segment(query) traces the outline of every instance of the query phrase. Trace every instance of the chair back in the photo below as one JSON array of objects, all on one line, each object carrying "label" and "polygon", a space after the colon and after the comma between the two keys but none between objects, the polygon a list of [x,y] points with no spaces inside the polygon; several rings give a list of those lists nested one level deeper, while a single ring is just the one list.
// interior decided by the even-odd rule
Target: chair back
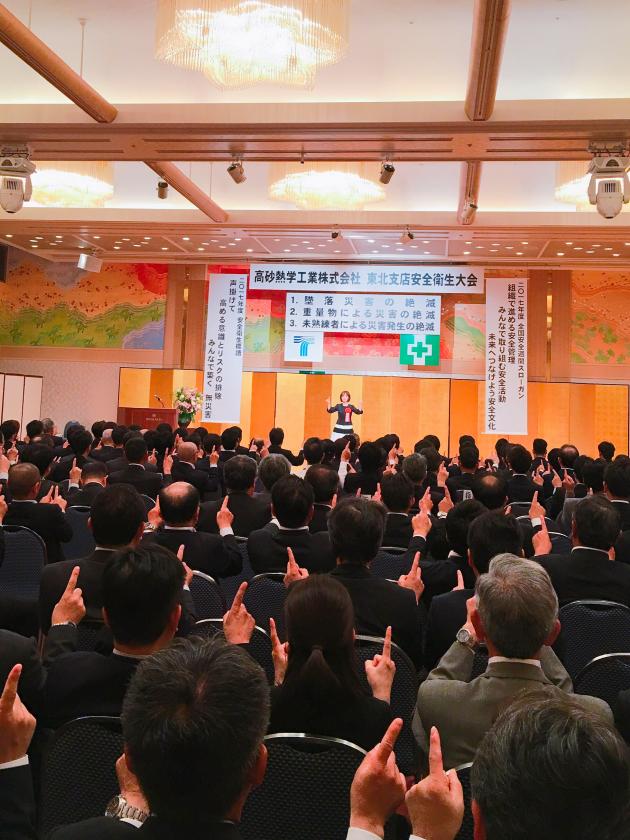
[{"label": "chair back", "polygon": [[87,523],[90,516],[90,506],[69,506],[66,510],[66,520],[70,522],[73,530],[73,536],[71,540],[64,544],[63,550],[65,558],[69,560],[75,560],[86,557],[92,553],[96,546],[92,532]]},{"label": "chair back", "polygon": [[139,494],[145,506],[146,515],[144,521],[148,521],[148,512],[154,508],[156,503],[155,499],[153,499],[149,496],[145,494]]},{"label": "chair back", "polygon": [[103,622],[82,620],[77,627],[77,650],[86,651],[98,651],[104,653],[110,653],[113,648],[113,638],[110,630]]},{"label": "chair back", "polygon": [[409,550],[405,547],[395,546],[382,546],[380,550],[385,553],[391,555],[400,555],[404,554]]},{"label": "chair back", "polygon": [[103,815],[108,801],[120,791],[114,765],[124,749],[120,718],[107,717],[86,717],[73,720],[58,729],[44,754],[41,775],[40,830],[42,836],[47,836],[56,827]]},{"label": "chair back", "polygon": [[487,671],[489,657],[487,649],[484,645],[480,645],[474,653],[473,665],[472,668],[470,681],[471,681]]},{"label": "chair back", "polygon": [[46,550],[45,543],[39,535],[25,526],[18,526],[6,525],[1,527],[4,535],[4,559],[0,567],[0,590],[4,596],[11,596],[15,599],[37,601],[39,597],[40,578],[46,561]]},{"label": "chair back", "polygon": [[562,628],[558,646],[563,663],[571,678],[575,679],[583,668],[594,658],[606,653],[630,652],[630,609],[626,605],[608,601],[588,600],[581,600],[566,604],[560,609],[559,616]]},{"label": "chair back", "polygon": [[574,693],[598,697],[610,704],[622,690],[630,690],[630,653],[608,653],[597,657],[590,661],[579,673],[574,682]]},{"label": "chair back", "polygon": [[254,618],[256,625],[265,629],[269,628],[269,618],[274,617],[279,638],[284,641],[286,636],[284,617],[284,603],[286,595],[286,589],[284,585],[284,573],[274,573],[254,575],[250,582],[244,597],[244,605]]},{"label": "chair back", "polygon": [[462,786],[464,798],[464,815],[462,825],[459,832],[456,836],[455,840],[473,840],[474,836],[474,825],[471,804],[472,797],[470,780],[472,763],[468,763],[455,768],[460,782]]},{"label": "chair back", "polygon": [[378,577],[389,579],[397,581],[400,576],[409,573],[413,558],[406,551],[395,554],[389,553],[389,550],[381,549],[370,565],[370,570],[372,574]]},{"label": "chair back", "polygon": [[530,502],[510,502],[509,505],[510,505],[512,514],[516,517],[524,516],[528,515],[531,504]]},{"label": "chair back", "polygon": [[190,584],[190,590],[198,620],[199,619],[222,619],[226,611],[224,598],[218,585],[214,579],[208,575],[197,570],[194,570],[192,580]]},{"label": "chair back", "polygon": [[[266,631],[261,627],[255,626],[253,633],[248,646],[248,650],[251,655],[265,671],[269,684],[272,685],[274,681],[274,670],[272,654],[272,646],[270,637]],[[223,621],[219,619],[205,619],[197,622],[193,631],[193,635],[198,635],[206,638],[210,638],[223,633]]]},{"label": "chair back", "polygon": [[219,585],[222,592],[228,609],[229,609],[240,586],[245,581],[250,581],[254,576],[249,559],[247,548],[247,542],[245,538],[245,542],[239,541],[239,550],[242,557],[242,571],[237,575],[230,576],[219,579]]},{"label": "chair back", "polygon": [[70,478],[61,481],[57,483],[58,487],[59,487],[59,491],[63,498],[66,498],[69,490]]},{"label": "chair back", "polygon": [[345,840],[349,823],[349,792],[355,774],[366,753],[356,745],[342,740],[291,733],[270,735],[265,738],[268,755],[267,771],[263,783],[251,793],[244,808],[240,829],[244,840],[331,840]]},{"label": "chair back", "polygon": [[552,546],[552,553],[562,555],[570,555],[572,548],[572,539],[567,535],[558,531],[548,531]]}]

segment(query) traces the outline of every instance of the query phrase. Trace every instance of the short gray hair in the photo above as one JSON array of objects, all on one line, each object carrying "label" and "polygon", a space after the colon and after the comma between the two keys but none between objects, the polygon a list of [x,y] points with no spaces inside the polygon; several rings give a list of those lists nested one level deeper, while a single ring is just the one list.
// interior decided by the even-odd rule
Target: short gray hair
[{"label": "short gray hair", "polygon": [[402,466],[403,472],[412,482],[417,484],[423,482],[427,474],[427,461],[426,457],[418,453],[412,453],[404,458]]},{"label": "short gray hair", "polygon": [[530,659],[542,647],[558,616],[558,600],[547,571],[537,562],[506,553],[498,555],[490,562],[489,572],[478,577],[476,587],[477,607],[486,635],[503,657]]},{"label": "short gray hair", "polygon": [[271,490],[277,480],[291,473],[291,466],[288,460],[282,454],[271,454],[262,459],[258,467],[258,477],[267,491]]}]

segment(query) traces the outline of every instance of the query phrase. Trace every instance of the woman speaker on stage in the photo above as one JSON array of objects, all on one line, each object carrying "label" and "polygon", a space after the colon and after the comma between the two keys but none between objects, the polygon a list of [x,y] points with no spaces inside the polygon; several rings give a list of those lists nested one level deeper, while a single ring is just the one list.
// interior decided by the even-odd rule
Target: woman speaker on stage
[{"label": "woman speaker on stage", "polygon": [[331,406],[329,397],[326,401],[328,414],[333,414],[337,411],[338,417],[332,435],[332,441],[336,440],[353,433],[352,417],[353,413],[360,415],[364,413],[360,403],[358,408],[351,404],[351,394],[347,391],[342,391],[340,395],[340,403],[334,406]]}]

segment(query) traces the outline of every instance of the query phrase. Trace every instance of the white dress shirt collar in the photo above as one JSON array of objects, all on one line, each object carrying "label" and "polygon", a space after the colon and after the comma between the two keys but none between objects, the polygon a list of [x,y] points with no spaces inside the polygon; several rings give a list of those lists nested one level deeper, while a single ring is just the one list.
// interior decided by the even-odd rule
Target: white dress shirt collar
[{"label": "white dress shirt collar", "polygon": [[508,658],[501,656],[494,656],[489,658],[488,663],[489,665],[497,663],[507,663],[524,664],[539,667],[537,668],[542,668],[540,661],[535,659]]}]

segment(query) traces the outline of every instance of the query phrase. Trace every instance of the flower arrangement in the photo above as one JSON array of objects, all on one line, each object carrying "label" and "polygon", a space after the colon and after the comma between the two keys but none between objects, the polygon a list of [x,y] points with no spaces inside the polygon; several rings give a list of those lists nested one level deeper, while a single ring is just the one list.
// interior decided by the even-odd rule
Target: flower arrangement
[{"label": "flower arrangement", "polygon": [[181,387],[175,392],[174,399],[174,406],[178,412],[178,424],[183,425],[188,424],[194,419],[195,415],[202,405],[202,394],[197,388],[187,388]]}]

